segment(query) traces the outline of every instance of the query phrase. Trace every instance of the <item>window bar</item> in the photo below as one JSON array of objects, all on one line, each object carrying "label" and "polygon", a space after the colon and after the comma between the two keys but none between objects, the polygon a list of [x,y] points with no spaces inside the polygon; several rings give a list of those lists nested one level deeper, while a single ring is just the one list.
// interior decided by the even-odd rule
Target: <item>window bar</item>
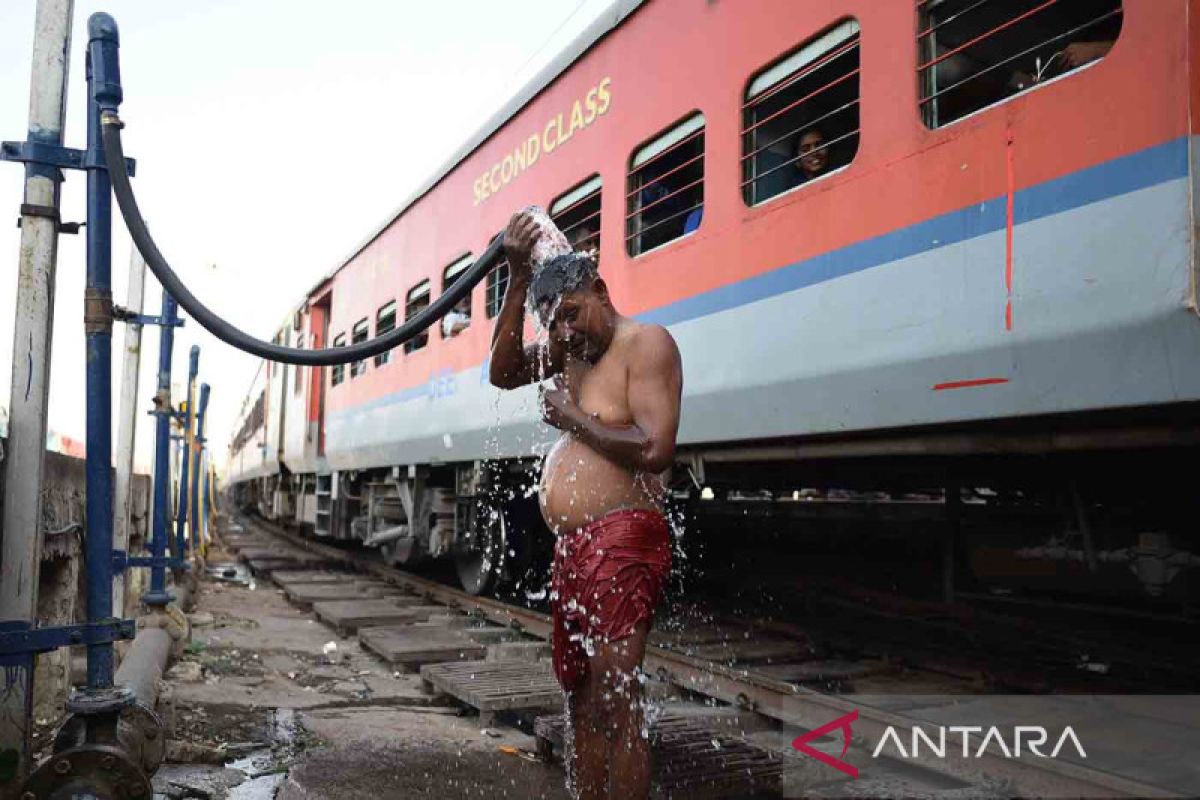
[{"label": "window bar", "polygon": [[800,127],[787,132],[757,149],[743,156],[740,160],[745,161],[758,155],[768,148],[788,138],[811,129],[827,119],[835,115],[844,111],[860,102],[859,97],[843,105]]},{"label": "window bar", "polygon": [[[692,158],[644,183],[626,195],[627,200],[638,194],[647,187],[652,185],[698,161],[704,158],[704,152],[701,152]],[[640,177],[641,168],[633,174]]]},{"label": "window bar", "polygon": [[594,239],[598,239],[600,235],[599,231],[581,239],[576,246],[578,248],[584,244]]},{"label": "window bar", "polygon": [[599,196],[601,190],[597,189],[597,190],[581,198],[574,203],[552,215],[552,219],[557,219],[569,213],[581,205]]},{"label": "window bar", "polygon": [[636,167],[632,174],[636,175],[641,172],[648,166],[654,163],[667,154],[678,148],[684,144],[704,135],[705,129],[703,125],[700,128],[687,136]]},{"label": "window bar", "polygon": [[[754,176],[740,184],[741,189],[764,177],[794,164],[795,159],[793,159],[778,165]],[[834,145],[859,134],[860,128],[855,129],[826,143],[810,152],[817,152],[825,150]]]},{"label": "window bar", "polygon": [[835,79],[827,84],[754,123],[740,132],[742,136],[756,129],[762,125],[791,110],[803,103],[845,81],[860,74],[862,68],[855,69]]},{"label": "window bar", "polygon": [[704,182],[704,178],[702,177],[646,205],[640,207],[636,210],[626,215],[626,220],[631,220],[632,218],[642,214],[647,210],[667,200]]},{"label": "window bar", "polygon": [[923,38],[930,35],[945,25],[958,19],[965,15],[971,11],[992,1],[993,0],[978,0],[975,3],[950,16],[918,33],[917,38],[918,41]]},{"label": "window bar", "polygon": [[1044,41],[1010,57],[980,70],[964,79],[922,99],[919,103],[924,104],[938,97],[956,89],[982,75],[987,74],[994,70],[1031,53],[1055,41],[1070,37],[1109,18],[1122,13],[1123,9],[1118,7],[1097,18]]},{"label": "window bar", "polygon": [[1060,0],[1047,0],[1041,4],[958,46],[922,65],[918,66],[917,71],[919,72],[929,68],[998,33],[1009,28],[1050,7],[1057,4]]},{"label": "window bar", "polygon": [[701,201],[700,203],[664,218],[656,223],[641,229],[625,237],[626,242],[638,236],[642,236],[653,229],[681,216],[688,214],[698,209],[703,208],[705,202]]},{"label": "window bar", "polygon": [[566,228],[561,228],[560,231],[564,234],[579,227],[579,226],[588,221],[598,218],[601,212],[598,209],[596,212],[580,219]]},{"label": "window bar", "polygon": [[743,103],[743,110],[764,101],[778,92],[812,73],[853,49],[859,46],[860,41],[856,33],[853,39],[849,41],[836,50],[822,56],[816,61],[807,65],[775,85]]}]

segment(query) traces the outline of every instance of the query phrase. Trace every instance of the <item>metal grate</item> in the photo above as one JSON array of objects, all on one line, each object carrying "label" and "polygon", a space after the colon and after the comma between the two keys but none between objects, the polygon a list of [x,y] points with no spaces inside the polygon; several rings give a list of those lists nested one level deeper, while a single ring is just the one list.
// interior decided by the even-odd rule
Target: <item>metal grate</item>
[{"label": "metal grate", "polygon": [[[376,316],[376,338],[395,329],[396,315],[396,303],[394,299],[378,309]],[[376,367],[383,366],[390,361],[391,351],[386,351],[374,357]]]},{"label": "metal grate", "polygon": [[[668,713],[651,724],[650,737],[654,768],[654,794],[659,797],[688,798],[744,797],[778,793],[781,789],[784,764],[781,756],[737,737],[704,725],[702,719]],[[533,729],[543,755],[555,748],[562,750],[566,719],[561,715],[537,718]]]},{"label": "metal grate", "polygon": [[628,181],[626,225],[626,246],[630,256],[636,256],[695,231],[701,223],[704,203],[704,176],[705,120],[702,114],[696,113],[635,152]]},{"label": "metal grate", "polygon": [[846,20],[811,40],[760,73],[750,82],[743,107],[742,152],[742,189],[745,202],[752,206],[813,180],[824,177],[852,162],[859,145],[859,99],[860,65],[859,26],[856,20]]},{"label": "metal grate", "polygon": [[551,204],[550,209],[551,218],[568,239],[576,251],[598,251],[600,247],[601,179],[598,174],[562,195]]},{"label": "metal grate", "polygon": [[917,9],[918,76],[922,116],[929,127],[941,126],[1102,58],[1114,44],[1122,28],[1122,0],[918,0]]},{"label": "metal grate", "polygon": [[510,270],[508,262],[504,259],[488,273],[486,285],[486,296],[485,311],[488,318],[494,318],[499,313],[510,278]]},{"label": "metal grate", "polygon": [[[405,319],[409,320],[429,305],[431,300],[431,284],[427,278],[409,290],[406,298]],[[404,348],[407,354],[423,348],[428,344],[429,335],[427,329],[405,343]]]}]

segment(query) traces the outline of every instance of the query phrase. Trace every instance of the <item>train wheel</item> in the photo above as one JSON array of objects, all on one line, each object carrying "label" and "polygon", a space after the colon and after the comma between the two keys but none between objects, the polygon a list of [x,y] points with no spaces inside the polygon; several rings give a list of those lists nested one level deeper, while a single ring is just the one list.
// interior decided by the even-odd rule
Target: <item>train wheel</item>
[{"label": "train wheel", "polygon": [[501,553],[507,537],[507,522],[503,513],[485,514],[477,514],[472,537],[455,551],[455,564],[460,582],[464,590],[473,595],[489,594],[496,582]]}]

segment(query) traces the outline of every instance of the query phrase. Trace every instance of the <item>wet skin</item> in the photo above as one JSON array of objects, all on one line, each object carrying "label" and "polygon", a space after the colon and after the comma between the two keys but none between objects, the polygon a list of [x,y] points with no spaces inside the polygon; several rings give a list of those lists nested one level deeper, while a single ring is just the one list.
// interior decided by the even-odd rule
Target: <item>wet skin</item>
[{"label": "wet skin", "polygon": [[[553,384],[542,390],[542,420],[563,432],[544,462],[539,498],[546,523],[561,536],[619,509],[661,509],[665,476],[674,458],[682,384],[681,360],[675,342],[663,327],[637,323],[617,313],[600,278],[539,310],[540,321],[549,333],[547,346],[525,345],[522,340],[526,296],[530,278],[529,254],[539,230],[528,215],[516,214],[508,226],[505,242],[511,277],[493,335],[489,378],[499,388],[513,388],[553,377]],[[650,786],[649,744],[642,734],[641,692],[636,673],[644,655],[649,620],[642,621],[632,635],[618,641],[594,643],[583,685],[569,694],[574,755],[571,768],[578,798],[647,798]]]}]

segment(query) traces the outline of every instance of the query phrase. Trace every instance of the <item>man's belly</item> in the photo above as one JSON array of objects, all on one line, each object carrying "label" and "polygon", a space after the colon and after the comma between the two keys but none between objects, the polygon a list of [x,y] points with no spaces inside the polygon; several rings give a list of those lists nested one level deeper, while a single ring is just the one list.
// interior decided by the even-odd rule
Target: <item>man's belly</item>
[{"label": "man's belly", "polygon": [[560,533],[573,531],[615,510],[639,508],[661,510],[662,482],[658,475],[636,474],[606,458],[571,436],[564,434],[553,447],[544,462],[539,497],[544,520],[553,532]]}]

